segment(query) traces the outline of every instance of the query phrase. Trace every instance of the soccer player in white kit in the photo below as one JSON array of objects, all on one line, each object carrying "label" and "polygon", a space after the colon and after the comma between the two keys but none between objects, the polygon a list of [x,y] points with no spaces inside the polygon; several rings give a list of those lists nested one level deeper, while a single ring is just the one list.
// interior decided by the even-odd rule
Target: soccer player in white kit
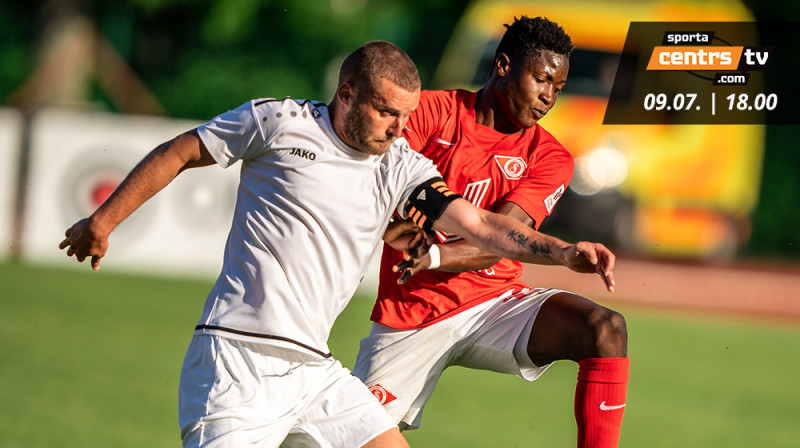
[{"label": "soccer player in white kit", "polygon": [[[208,298],[185,359],[181,375],[179,414],[184,447],[286,446],[353,447],[407,447],[397,427],[366,387],[329,354],[327,341],[333,322],[349,301],[367,269],[368,260],[393,214],[413,218],[420,227],[457,234],[486,250],[523,261],[536,261],[540,255],[527,241],[534,238],[533,231],[505,217],[480,210],[448,190],[431,162],[409,149],[406,141],[398,136],[419,99],[420,85],[415,65],[401,49],[387,42],[369,42],[351,54],[342,64],[339,85],[331,105],[310,101],[264,99],[251,101],[159,146],[139,163],[106,202],[91,215],[70,227],[59,247],[81,262],[88,257],[96,271],[108,247],[108,236],[117,225],[185,169],[216,164],[227,167],[241,160],[241,178],[232,226],[226,246],[222,271]],[[609,270],[607,261],[595,261],[587,254],[587,269]]]}]

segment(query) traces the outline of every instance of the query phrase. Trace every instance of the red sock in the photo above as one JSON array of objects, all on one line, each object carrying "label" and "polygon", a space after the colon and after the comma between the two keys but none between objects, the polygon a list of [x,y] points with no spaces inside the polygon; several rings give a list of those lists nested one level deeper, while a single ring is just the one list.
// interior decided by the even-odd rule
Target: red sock
[{"label": "red sock", "polygon": [[625,404],[630,362],[629,357],[619,357],[615,358],[589,358],[579,361],[578,383],[576,387],[574,411],[578,429],[578,448],[614,448],[618,446]]}]

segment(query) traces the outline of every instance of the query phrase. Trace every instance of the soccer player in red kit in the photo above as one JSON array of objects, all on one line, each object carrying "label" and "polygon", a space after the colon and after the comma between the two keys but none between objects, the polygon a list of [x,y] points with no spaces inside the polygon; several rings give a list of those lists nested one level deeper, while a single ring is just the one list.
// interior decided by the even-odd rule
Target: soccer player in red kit
[{"label": "soccer player in red kit", "polygon": [[[567,358],[579,364],[575,403],[579,447],[614,447],[618,445],[629,375],[626,327],[624,317],[583,297],[565,291],[531,287],[521,281],[522,264],[483,252],[456,236],[438,233],[436,243],[426,255],[404,260],[404,254],[387,248],[383,254],[378,298],[371,317],[374,322],[369,336],[363,339],[353,373],[366,382],[403,430],[420,427],[422,410],[445,367],[456,365],[517,375],[532,382],[554,361]],[[574,166],[570,153],[537,122],[552,108],[567,79],[572,41],[560,26],[546,19],[521,17],[508,27],[496,51],[490,76],[481,91],[423,91],[419,105],[404,130],[411,147],[434,161],[449,187],[480,208],[505,214],[537,229],[569,185]],[[582,241],[573,245],[539,232],[536,240],[525,242],[543,255],[543,264],[559,264],[583,273],[581,260],[593,260],[608,290],[613,291],[614,254],[602,244]]]}]

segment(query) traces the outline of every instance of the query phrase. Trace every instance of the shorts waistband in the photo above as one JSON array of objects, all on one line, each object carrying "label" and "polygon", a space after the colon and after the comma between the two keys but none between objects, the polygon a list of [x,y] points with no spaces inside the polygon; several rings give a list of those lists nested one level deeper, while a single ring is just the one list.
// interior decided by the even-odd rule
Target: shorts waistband
[{"label": "shorts waistband", "polygon": [[235,329],[213,325],[200,324],[195,327],[195,331],[199,331],[203,332],[207,331],[220,332],[224,332],[247,337],[285,342],[298,346],[312,352],[325,358],[329,358],[333,355],[329,352],[325,352],[293,339],[282,336],[258,333]]}]

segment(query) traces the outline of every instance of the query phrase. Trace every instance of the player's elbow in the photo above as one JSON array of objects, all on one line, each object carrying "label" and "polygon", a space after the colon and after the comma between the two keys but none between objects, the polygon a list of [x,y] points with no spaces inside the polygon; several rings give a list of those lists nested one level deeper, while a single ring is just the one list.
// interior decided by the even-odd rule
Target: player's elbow
[{"label": "player's elbow", "polygon": [[433,229],[439,231],[447,232],[461,237],[474,245],[479,246],[481,241],[490,235],[491,226],[487,221],[486,216],[492,214],[476,207],[464,199],[459,198],[453,201],[449,204],[438,219],[433,224]]}]

